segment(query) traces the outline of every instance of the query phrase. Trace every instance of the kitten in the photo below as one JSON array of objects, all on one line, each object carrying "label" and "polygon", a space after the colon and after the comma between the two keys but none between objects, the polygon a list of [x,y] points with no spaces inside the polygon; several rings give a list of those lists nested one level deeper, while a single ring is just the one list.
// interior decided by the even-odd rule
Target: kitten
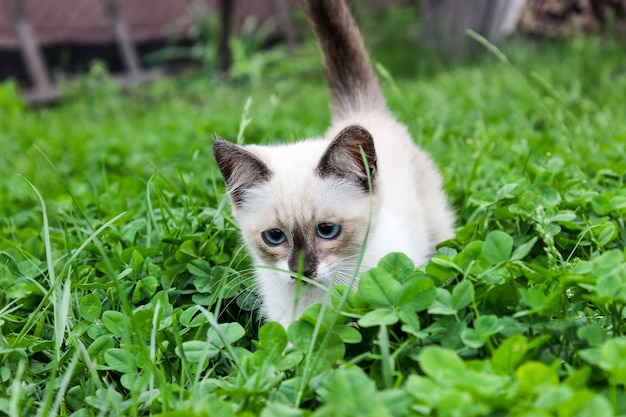
[{"label": "kitten", "polygon": [[[349,282],[354,273],[375,266],[380,258],[391,251],[404,252],[419,266],[434,255],[436,244],[453,236],[454,218],[441,187],[442,182],[434,163],[415,146],[407,129],[394,118],[388,109],[359,32],[343,0],[307,0],[306,7],[324,58],[326,79],[331,91],[332,124],[323,138],[309,139],[293,144],[270,146],[251,145],[242,147],[220,139],[213,141],[213,153],[226,183],[234,216],[241,229],[244,241],[253,258],[265,317],[287,327],[310,304],[323,301],[326,291],[310,283],[298,282],[297,276],[305,276],[326,286]],[[365,247],[361,265],[356,263],[364,243]]]}]

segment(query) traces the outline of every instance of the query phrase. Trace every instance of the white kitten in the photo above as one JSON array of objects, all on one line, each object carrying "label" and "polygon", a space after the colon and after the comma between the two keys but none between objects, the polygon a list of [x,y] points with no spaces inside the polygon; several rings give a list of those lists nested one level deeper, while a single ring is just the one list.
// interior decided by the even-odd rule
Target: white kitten
[{"label": "white kitten", "polygon": [[[266,318],[288,326],[309,305],[323,300],[326,290],[296,280],[300,274],[327,286],[334,283],[348,283],[354,273],[375,266],[380,258],[391,251],[405,252],[417,265],[422,264],[434,255],[436,243],[453,236],[453,216],[441,188],[441,179],[432,161],[415,146],[406,128],[391,115],[371,66],[359,32],[343,0],[307,0],[307,10],[323,53],[327,81],[330,87],[333,122],[324,138],[306,140],[293,144],[274,146],[240,146],[218,139],[213,142],[213,152],[227,186],[235,217],[254,260]],[[358,255],[365,241],[363,262],[357,266]],[[367,227],[371,230],[365,243]]]}]

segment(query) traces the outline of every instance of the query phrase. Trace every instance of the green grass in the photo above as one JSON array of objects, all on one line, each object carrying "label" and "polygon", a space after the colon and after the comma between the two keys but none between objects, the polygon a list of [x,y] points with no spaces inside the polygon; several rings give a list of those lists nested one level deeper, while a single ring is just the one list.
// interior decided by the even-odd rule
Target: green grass
[{"label": "green grass", "polygon": [[[404,14],[394,13],[388,28],[378,32],[363,18],[373,57],[392,75],[383,81],[390,106],[439,165],[458,218],[457,238],[442,244],[435,259],[418,269],[402,254],[390,255],[363,277],[357,294],[338,287],[331,292],[334,307],[313,306],[286,331],[274,324],[262,324],[257,314],[250,266],[223,195],[223,184],[209,150],[214,135],[234,140],[241,134],[247,144],[289,141],[322,133],[328,122],[327,96],[315,45],[308,41],[296,59],[280,60],[281,51],[239,62],[239,68],[256,68],[254,75],[225,82],[195,74],[121,92],[98,66],[69,92],[71,98],[57,107],[25,109],[11,83],[0,88],[0,415],[167,416],[392,416],[415,415],[458,416],[609,416],[626,414],[626,323],[626,266],[624,262],[626,198],[626,63],[621,45],[601,37],[577,38],[565,43],[525,43],[522,39],[503,46],[508,65],[489,56],[451,64],[428,55],[413,54],[396,24],[411,25]],[[252,119],[243,131],[242,119]]]}]

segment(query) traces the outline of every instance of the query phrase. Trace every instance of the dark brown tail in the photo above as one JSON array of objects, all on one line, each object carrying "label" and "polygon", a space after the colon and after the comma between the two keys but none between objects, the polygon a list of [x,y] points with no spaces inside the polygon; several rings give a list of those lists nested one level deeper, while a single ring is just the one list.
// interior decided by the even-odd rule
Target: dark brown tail
[{"label": "dark brown tail", "polygon": [[367,112],[386,108],[386,103],[377,79],[372,67],[359,30],[354,21],[344,0],[306,0],[306,7],[321,49],[325,64],[325,74],[331,93],[331,105],[334,118],[342,118],[351,113]]}]

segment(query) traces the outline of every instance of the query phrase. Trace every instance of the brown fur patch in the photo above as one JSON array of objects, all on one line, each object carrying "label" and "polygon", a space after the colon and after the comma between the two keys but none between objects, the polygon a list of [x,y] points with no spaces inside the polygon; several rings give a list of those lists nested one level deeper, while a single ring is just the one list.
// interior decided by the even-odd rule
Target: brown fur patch
[{"label": "brown fur patch", "polygon": [[[322,157],[318,166],[318,174],[323,178],[333,175],[340,178],[344,178],[354,183],[365,192],[369,191],[368,172],[369,170],[369,179],[373,182],[376,175],[377,165],[377,158],[373,139],[370,133],[366,129],[355,125],[344,128],[333,140]],[[366,156],[367,166],[364,163],[361,149]]]},{"label": "brown fur patch", "polygon": [[324,57],[326,78],[331,91],[331,102],[334,115],[341,115],[352,110],[380,109],[385,108],[386,104],[376,77],[373,71],[358,28],[354,22],[344,1],[330,0],[306,0],[307,11],[317,37]]},{"label": "brown fur patch", "polygon": [[293,272],[300,272],[305,276],[309,278],[315,278],[317,274],[318,260],[318,255],[315,246],[315,235],[313,234],[312,240],[309,232],[308,234],[306,230],[298,228],[293,231],[293,241],[289,256],[288,263],[289,269]]},{"label": "brown fur patch", "polygon": [[243,200],[245,190],[262,182],[269,180],[272,174],[266,164],[253,154],[242,147],[221,139],[215,139],[212,144],[212,148],[216,161],[228,188],[229,194],[234,204],[241,204]]}]

